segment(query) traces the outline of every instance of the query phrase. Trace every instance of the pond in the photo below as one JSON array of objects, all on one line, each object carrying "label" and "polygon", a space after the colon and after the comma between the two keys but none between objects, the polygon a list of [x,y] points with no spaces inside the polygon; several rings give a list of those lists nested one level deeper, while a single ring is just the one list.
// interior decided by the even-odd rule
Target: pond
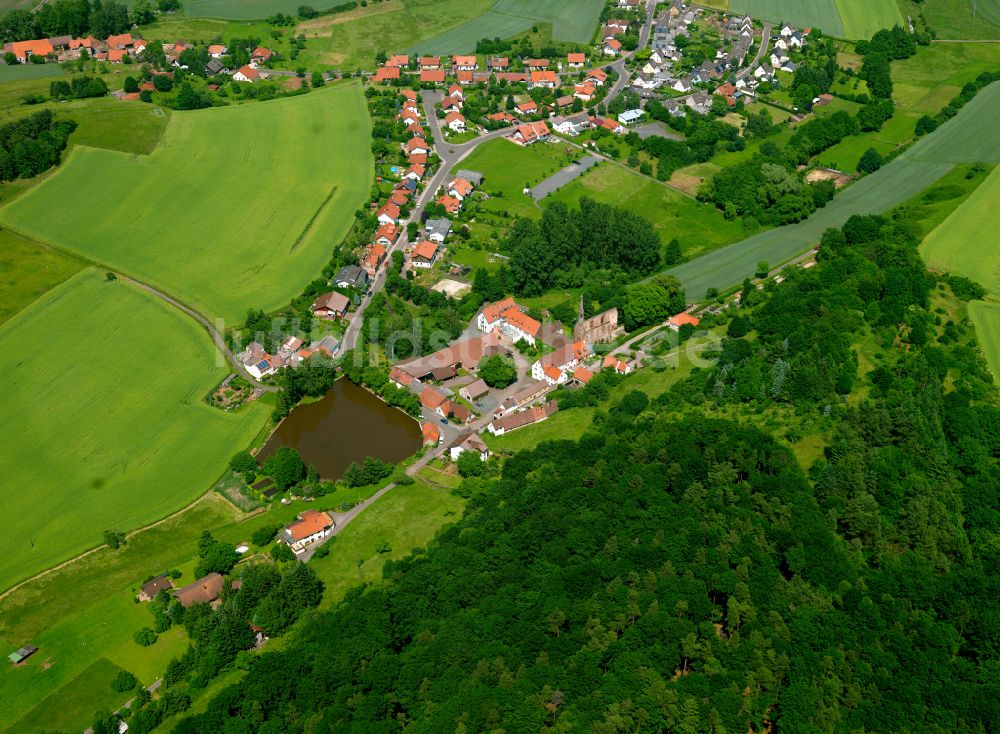
[{"label": "pond", "polygon": [[315,464],[322,479],[338,480],[352,462],[362,462],[368,455],[394,464],[414,454],[422,445],[422,434],[418,423],[403,412],[388,406],[371,393],[346,379],[338,379],[324,397],[315,402],[297,406],[277,427],[259,454],[259,461],[263,461],[281,447],[290,447],[297,450],[307,465]]}]

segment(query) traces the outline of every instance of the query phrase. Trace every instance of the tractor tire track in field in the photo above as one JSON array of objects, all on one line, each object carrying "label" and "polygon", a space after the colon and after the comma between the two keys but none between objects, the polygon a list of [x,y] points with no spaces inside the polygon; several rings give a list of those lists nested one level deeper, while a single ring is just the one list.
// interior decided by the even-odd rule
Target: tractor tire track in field
[{"label": "tractor tire track in field", "polygon": [[311,229],[316,220],[336,194],[338,186],[334,185],[327,196],[320,205],[307,222],[302,230],[291,246],[289,252],[294,252],[298,246],[305,238]]}]

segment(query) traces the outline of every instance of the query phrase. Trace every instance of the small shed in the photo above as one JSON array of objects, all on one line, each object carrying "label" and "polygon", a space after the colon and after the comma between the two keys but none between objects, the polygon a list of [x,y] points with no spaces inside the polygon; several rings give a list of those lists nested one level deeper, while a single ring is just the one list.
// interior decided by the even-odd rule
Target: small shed
[{"label": "small shed", "polygon": [[19,664],[37,652],[38,648],[35,646],[30,644],[26,644],[15,652],[11,653],[8,657],[13,664]]}]

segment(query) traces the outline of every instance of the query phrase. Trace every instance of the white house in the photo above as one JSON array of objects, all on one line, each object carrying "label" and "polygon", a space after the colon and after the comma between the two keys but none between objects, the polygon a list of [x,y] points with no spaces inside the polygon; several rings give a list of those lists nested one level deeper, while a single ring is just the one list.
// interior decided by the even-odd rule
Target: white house
[{"label": "white house", "polygon": [[314,510],[305,510],[297,520],[284,528],[280,535],[280,540],[288,544],[295,554],[302,554],[309,545],[328,536],[334,528],[334,521],[327,513]]},{"label": "white house", "polygon": [[532,376],[535,380],[554,386],[567,382],[570,378],[573,371],[579,364],[581,359],[589,355],[591,351],[585,342],[577,341],[568,344],[544,356],[532,365]]},{"label": "white house", "polygon": [[485,461],[490,457],[491,453],[484,441],[476,434],[470,434],[463,440],[450,448],[450,454],[452,461],[457,461],[461,454],[467,451],[478,453],[480,460]]},{"label": "white house", "polygon": [[498,329],[514,342],[521,340],[534,345],[541,328],[541,323],[521,311],[513,298],[509,297],[501,301],[486,305],[477,317],[477,328],[486,333],[491,333],[494,329]]},{"label": "white house", "polygon": [[618,121],[626,126],[635,124],[641,120],[642,120],[645,115],[644,111],[640,109],[630,109],[632,110],[627,110],[618,115]]},{"label": "white house", "polygon": [[466,120],[462,114],[457,111],[451,111],[445,118],[445,125],[453,131],[459,133],[465,132],[467,128]]},{"label": "white house", "polygon": [[414,247],[411,253],[410,262],[411,267],[427,269],[431,268],[437,259],[438,251],[438,243],[429,240],[425,240]]},{"label": "white house", "polygon": [[260,78],[260,72],[256,69],[246,64],[233,74],[233,80],[240,82],[254,82]]}]

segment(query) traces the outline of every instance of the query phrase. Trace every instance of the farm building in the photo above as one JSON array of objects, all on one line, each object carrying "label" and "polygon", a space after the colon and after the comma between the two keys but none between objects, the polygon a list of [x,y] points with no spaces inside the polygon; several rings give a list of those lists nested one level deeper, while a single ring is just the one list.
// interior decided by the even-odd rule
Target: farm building
[{"label": "farm building", "polygon": [[286,526],[279,536],[281,541],[289,545],[295,554],[302,554],[307,546],[328,536],[332,530],[335,523],[328,513],[314,510],[307,510],[300,515],[296,521]]},{"label": "farm building", "polygon": [[138,597],[140,601],[152,601],[161,590],[170,591],[173,587],[172,582],[166,577],[162,575],[153,578],[142,584]]},{"label": "farm building", "polygon": [[9,660],[15,665],[19,664],[37,652],[38,648],[35,646],[30,644],[26,644],[8,656]]},{"label": "farm building", "polygon": [[224,579],[222,575],[217,573],[212,573],[174,591],[174,596],[186,609],[196,603],[214,603],[219,597],[224,585]]},{"label": "farm building", "polygon": [[326,319],[335,319],[342,318],[346,315],[349,305],[349,299],[345,296],[337,292],[330,292],[317,298],[311,306],[311,310],[314,316]]}]

